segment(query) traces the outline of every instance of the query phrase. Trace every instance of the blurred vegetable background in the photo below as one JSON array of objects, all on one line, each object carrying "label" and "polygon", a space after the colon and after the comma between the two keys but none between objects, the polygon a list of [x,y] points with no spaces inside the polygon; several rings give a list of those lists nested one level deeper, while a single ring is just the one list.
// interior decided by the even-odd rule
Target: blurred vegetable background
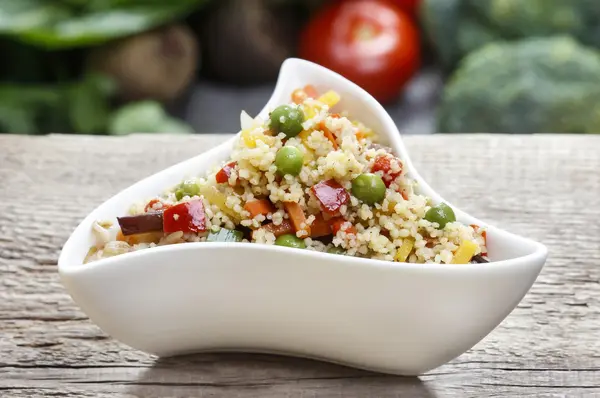
[{"label": "blurred vegetable background", "polygon": [[269,98],[281,64],[288,57],[305,58],[331,68],[359,84],[384,104],[404,133],[461,132],[520,133],[556,132],[587,133],[600,132],[600,8],[594,0],[143,0],[0,0],[0,133],[41,134],[56,132],[62,133],[122,135],[137,132],[197,133],[236,132],[241,108],[256,114]]}]

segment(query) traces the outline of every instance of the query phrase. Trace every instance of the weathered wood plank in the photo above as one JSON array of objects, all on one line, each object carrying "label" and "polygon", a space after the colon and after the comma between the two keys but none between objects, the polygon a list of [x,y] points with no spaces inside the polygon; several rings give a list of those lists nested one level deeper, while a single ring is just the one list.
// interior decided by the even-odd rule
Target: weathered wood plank
[{"label": "weathered wood plank", "polygon": [[420,172],[446,199],[481,218],[508,229],[544,242],[550,249],[550,258],[535,286],[506,321],[468,353],[418,379],[396,378],[312,361],[256,355],[205,355],[157,361],[152,357],[130,349],[109,338],[87,319],[60,286],[55,267],[60,248],[78,222],[93,208],[118,191],[145,176],[194,155],[228,138],[224,136],[166,137],[150,136],[121,138],[76,136],[26,137],[0,136],[0,301],[0,397],[66,396],[75,397],[242,396],[256,397],[369,396],[377,397],[548,396],[600,396],[600,236],[598,196],[600,192],[600,136],[410,136],[404,139]]}]

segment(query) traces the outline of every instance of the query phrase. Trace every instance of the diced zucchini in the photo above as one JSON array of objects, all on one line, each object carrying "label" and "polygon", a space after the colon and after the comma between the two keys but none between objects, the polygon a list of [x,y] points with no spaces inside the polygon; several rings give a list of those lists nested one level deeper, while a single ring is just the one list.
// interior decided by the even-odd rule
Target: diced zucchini
[{"label": "diced zucchini", "polygon": [[241,242],[243,239],[243,232],[236,230],[231,230],[226,228],[222,228],[217,231],[211,231],[208,236],[206,242]]}]

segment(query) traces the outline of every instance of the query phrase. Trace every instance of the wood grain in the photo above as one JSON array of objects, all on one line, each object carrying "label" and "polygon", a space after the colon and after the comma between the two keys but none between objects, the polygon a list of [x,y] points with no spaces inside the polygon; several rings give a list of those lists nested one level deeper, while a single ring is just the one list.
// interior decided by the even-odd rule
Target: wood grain
[{"label": "wood grain", "polygon": [[215,354],[159,360],[117,343],[91,324],[61,287],[55,265],[62,245],[79,221],[97,205],[135,181],[196,154],[228,138],[225,134],[187,137],[154,136],[108,137],[66,136],[29,137],[0,135],[0,397],[68,396],[75,397],[447,397],[491,396],[498,397],[600,397],[600,140],[600,136],[531,135],[415,136],[404,137],[412,158],[425,178],[450,202],[494,224],[545,243],[550,249],[549,261],[537,281],[520,305],[499,327],[465,355],[419,378],[398,378],[312,361],[263,355]]}]

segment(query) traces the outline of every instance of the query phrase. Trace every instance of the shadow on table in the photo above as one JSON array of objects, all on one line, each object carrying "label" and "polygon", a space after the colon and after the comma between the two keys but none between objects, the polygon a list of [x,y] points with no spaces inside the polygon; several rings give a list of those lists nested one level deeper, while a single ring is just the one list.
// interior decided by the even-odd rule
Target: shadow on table
[{"label": "shadow on table", "polygon": [[435,398],[435,394],[417,377],[402,377],[369,372],[317,361],[272,355],[254,354],[202,354],[158,359],[127,392],[133,396],[149,398],[166,396],[173,397],[209,396],[214,397],[254,397],[258,398],[281,397],[326,397],[333,396],[354,397],[373,396],[381,398],[390,397]]}]

